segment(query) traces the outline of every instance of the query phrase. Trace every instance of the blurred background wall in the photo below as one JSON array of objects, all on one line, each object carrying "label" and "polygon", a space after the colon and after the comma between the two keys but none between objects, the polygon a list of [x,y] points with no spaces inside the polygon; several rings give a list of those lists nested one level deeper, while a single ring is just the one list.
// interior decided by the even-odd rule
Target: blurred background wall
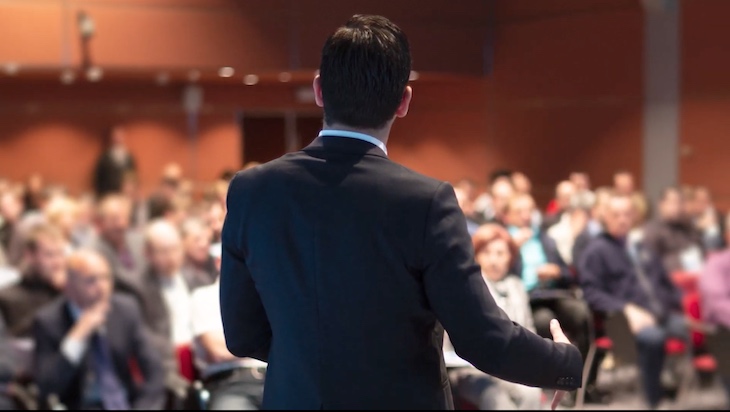
[{"label": "blurred background wall", "polygon": [[[130,146],[137,156],[144,189],[154,186],[164,162],[179,161],[194,181],[210,180],[226,168],[237,169],[247,160],[262,161],[308,143],[317,133],[321,116],[308,91],[318,63],[320,48],[327,35],[354,13],[380,13],[394,20],[409,34],[414,56],[414,101],[408,117],[396,123],[389,147],[393,159],[426,174],[449,181],[467,177],[484,184],[490,171],[501,166],[521,170],[532,177],[538,202],[548,201],[555,183],[577,169],[591,174],[595,185],[608,184],[614,171],[627,168],[641,180],[643,174],[645,23],[648,2],[633,0],[559,0],[544,2],[525,0],[461,0],[444,9],[442,1],[184,0],[0,0],[0,79],[0,175],[22,180],[35,171],[78,192],[89,188],[92,165],[100,150],[105,130],[116,123],[126,127]],[[730,205],[730,191],[720,173],[730,152],[727,113],[730,108],[730,57],[723,54],[730,44],[723,25],[730,3],[722,0],[697,0],[682,2],[655,2],[661,7],[678,7],[680,33],[677,183],[708,185],[724,208]],[[203,101],[192,119],[182,106],[184,89],[192,83],[203,89]],[[94,21],[94,36],[85,44],[81,41],[77,14],[82,11]],[[102,77],[91,82],[85,70],[91,66],[103,69]],[[226,78],[222,67],[232,67],[234,74]]]}]

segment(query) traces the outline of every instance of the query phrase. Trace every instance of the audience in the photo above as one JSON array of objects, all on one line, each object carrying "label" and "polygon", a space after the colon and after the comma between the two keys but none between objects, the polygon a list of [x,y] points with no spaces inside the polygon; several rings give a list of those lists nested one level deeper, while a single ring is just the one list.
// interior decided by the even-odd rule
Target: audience
[{"label": "audience", "polygon": [[17,190],[10,188],[0,194],[0,246],[3,250],[3,255],[6,263],[12,266],[19,266],[23,256],[23,242],[20,229],[20,222],[24,211],[24,207],[21,199],[21,195]]},{"label": "audience", "polygon": [[130,292],[138,282],[145,265],[142,236],[137,232],[130,230],[130,203],[128,199],[118,194],[110,194],[101,199],[98,206],[97,217],[98,236],[93,247],[102,254],[109,263],[114,277],[115,285],[121,292]]},{"label": "audience", "polygon": [[182,274],[184,254],[182,242],[178,228],[163,219],[157,219],[148,225],[145,235],[145,248],[149,266],[141,278],[137,293],[140,300],[144,318],[153,335],[155,345],[159,353],[163,355],[168,385],[177,389],[180,385],[178,372],[182,373],[186,366],[178,363],[178,353],[192,343],[192,329],[190,311],[190,288]]},{"label": "audience", "polygon": [[697,187],[692,192],[692,212],[691,216],[696,228],[700,233],[702,237],[704,249],[707,251],[713,251],[722,250],[727,244],[724,234],[726,230],[726,222],[724,216],[716,207],[713,201],[710,191],[704,187]]},{"label": "audience", "polygon": [[[237,358],[229,352],[226,345],[220,313],[219,284],[217,276],[214,283],[195,290],[192,297],[192,322],[194,337],[195,359],[206,389],[211,395],[207,406],[208,410],[257,410],[261,408],[266,368],[266,364],[258,360],[247,358]],[[211,255],[215,260],[218,271],[220,267],[221,245],[217,244],[210,248]]]},{"label": "audience", "polygon": [[[709,324],[725,330],[730,330],[730,247],[713,255],[709,258],[701,276],[699,278],[699,287],[701,306],[701,312],[705,321]],[[730,399],[730,375],[721,376],[729,399]],[[730,233],[725,232],[725,244],[730,244]],[[725,227],[730,219],[730,215],[726,215],[726,219]]]},{"label": "audience", "polygon": [[32,229],[27,239],[26,246],[26,269],[19,283],[0,290],[0,311],[10,336],[26,338],[31,335],[34,316],[38,310],[60,296],[65,285],[67,276],[64,249],[65,244],[63,234],[54,226],[43,224]]},{"label": "audience", "polygon": [[16,403],[12,397],[10,386],[14,379],[16,367],[13,355],[13,349],[10,343],[10,339],[2,319],[0,317],[0,410],[17,410]]},{"label": "audience", "polygon": [[191,290],[213,283],[216,279],[218,275],[218,270],[215,265],[214,259],[209,253],[211,248],[213,233],[212,229],[199,218],[192,217],[185,220],[180,227],[183,241],[185,254],[184,263],[181,271],[185,279]]},{"label": "audience", "polygon": [[657,218],[646,225],[644,232],[644,244],[661,258],[665,269],[670,274],[679,271],[697,272],[701,271],[704,258],[703,244],[701,235],[688,216],[686,216],[684,207],[682,193],[679,189],[671,187],[666,189],[662,192],[659,203]]},{"label": "audience", "polygon": [[624,313],[635,337],[639,354],[638,361],[646,400],[651,408],[657,407],[662,397],[661,376],[665,355],[664,345],[667,337],[672,336],[688,340],[688,330],[682,311],[679,291],[672,283],[659,257],[652,249],[640,245],[636,250],[626,248],[627,237],[632,227],[635,211],[631,197],[623,192],[616,192],[608,201],[603,216],[604,232],[589,244],[578,263],[579,277],[584,296],[592,311],[608,316]]},{"label": "audience", "polygon": [[[498,224],[486,224],[478,229],[472,238],[477,262],[481,267],[483,277],[497,305],[515,322],[534,332],[535,330],[529,298],[520,277],[509,275],[509,269],[517,253],[517,249],[506,230]],[[479,407],[480,410],[536,410],[540,408],[542,391],[538,388],[524,386],[490,376],[472,367],[460,367],[450,373],[450,379],[454,386],[453,391],[460,397]],[[451,343],[447,342],[447,349]]]},{"label": "audience", "polygon": [[96,165],[94,172],[94,189],[97,197],[101,198],[108,194],[121,192],[125,175],[131,172],[136,172],[136,162],[134,157],[130,152],[126,145],[126,134],[124,129],[119,126],[115,126],[109,132],[107,139],[107,146],[98,159]]},{"label": "audience", "polygon": [[[164,165],[157,187],[145,194],[134,169],[119,169],[100,197],[90,193],[71,194],[62,187],[47,185],[39,174],[20,184],[0,179],[0,358],[0,408],[13,403],[1,392],[8,382],[39,385],[41,406],[74,408],[153,407],[181,408],[194,379],[200,379],[209,398],[200,405],[212,409],[259,409],[267,365],[256,360],[235,358],[226,348],[218,311],[220,235],[226,213],[225,200],[232,171],[202,187],[186,177],[178,163]],[[640,375],[649,405],[656,406],[661,398],[660,374],[664,360],[663,341],[669,336],[687,337],[687,325],[681,317],[680,296],[668,275],[679,270],[699,272],[702,312],[708,323],[730,329],[730,316],[725,309],[726,287],[730,284],[725,263],[726,219],[705,187],[667,188],[650,219],[647,199],[635,186],[633,174],[621,170],[614,175],[613,187],[591,188],[589,175],[577,171],[556,185],[552,205],[544,216],[532,197],[533,185],[526,173],[503,169],[491,174],[487,188],[466,178],[454,185],[485,281],[497,304],[515,321],[550,339],[549,320],[558,317],[569,338],[587,355],[591,321],[620,312],[629,318],[640,353]],[[507,383],[468,367],[456,367],[450,374],[455,394],[482,409],[536,409],[542,407],[541,390]],[[586,400],[604,403],[607,398],[596,388],[596,363],[588,378]],[[94,351],[105,338],[111,345],[111,358]],[[86,380],[96,372],[111,377],[106,382]],[[717,252],[701,270],[708,252]],[[539,185],[536,195],[545,195],[546,189]],[[136,362],[121,362],[132,356]]]},{"label": "audience", "polygon": [[521,278],[529,294],[537,333],[541,336],[547,338],[551,336],[549,325],[552,319],[557,318],[569,339],[576,344],[585,358],[589,345],[588,336],[590,315],[584,302],[575,295],[576,282],[571,270],[562,259],[554,241],[537,227],[533,226],[531,216],[535,205],[531,195],[519,194],[513,197],[508,204],[508,231],[519,250],[522,263]]},{"label": "audience", "polygon": [[[69,409],[94,409],[117,410],[132,409],[162,409],[165,399],[162,365],[143,324],[139,308],[133,300],[114,293],[111,269],[103,256],[93,250],[80,250],[72,254],[68,259],[69,275],[63,299],[55,301],[41,309],[36,317],[34,329],[35,349],[35,377],[39,390],[40,404],[56,409],[61,405]],[[129,359],[134,359],[141,376],[141,381],[136,380]]]}]

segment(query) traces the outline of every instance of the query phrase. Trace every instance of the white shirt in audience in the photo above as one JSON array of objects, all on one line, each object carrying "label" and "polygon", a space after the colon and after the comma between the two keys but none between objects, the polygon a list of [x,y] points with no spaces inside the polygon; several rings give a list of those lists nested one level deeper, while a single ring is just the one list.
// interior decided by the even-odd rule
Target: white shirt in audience
[{"label": "white shirt in audience", "polygon": [[191,343],[192,338],[191,309],[191,299],[190,292],[181,274],[179,273],[170,278],[160,278],[162,294],[170,316],[172,338],[172,342],[176,345]]},{"label": "white shirt in audience", "polygon": [[[220,333],[221,338],[223,335],[223,326],[220,313],[219,282],[217,281],[210,285],[198,288],[193,292],[192,299],[192,324],[193,336],[196,338],[209,332]],[[214,364],[210,364],[205,350],[200,343],[196,339],[193,346],[196,365],[202,373],[204,377],[223,371],[239,367],[266,367],[266,363],[253,359],[245,358],[241,358],[226,362],[222,362]]]}]

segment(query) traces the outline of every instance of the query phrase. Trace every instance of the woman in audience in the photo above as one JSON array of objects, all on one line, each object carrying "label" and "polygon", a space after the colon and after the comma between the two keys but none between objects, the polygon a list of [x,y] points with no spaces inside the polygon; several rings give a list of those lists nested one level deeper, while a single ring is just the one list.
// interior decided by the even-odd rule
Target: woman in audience
[{"label": "woman in audience", "polygon": [[[472,237],[476,259],[482,270],[482,274],[495,301],[513,321],[533,331],[534,325],[528,294],[519,276],[510,275],[508,270],[517,254],[517,249],[506,230],[498,224],[486,224],[479,228]],[[462,398],[483,410],[492,410],[515,409],[528,410],[539,409],[542,395],[541,389],[508,382],[490,376],[472,367],[462,367],[453,371],[450,375],[456,395]]]}]

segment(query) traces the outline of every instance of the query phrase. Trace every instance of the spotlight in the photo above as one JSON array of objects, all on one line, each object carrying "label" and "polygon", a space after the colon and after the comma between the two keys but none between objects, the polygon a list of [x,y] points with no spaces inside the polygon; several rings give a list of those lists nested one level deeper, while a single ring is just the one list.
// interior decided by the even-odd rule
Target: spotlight
[{"label": "spotlight", "polygon": [[168,84],[170,79],[169,73],[165,72],[161,72],[157,74],[156,79],[156,83],[161,86],[164,86]]},{"label": "spotlight", "polygon": [[86,77],[88,81],[93,82],[97,82],[101,80],[103,76],[103,70],[98,66],[92,66],[87,69],[86,73]]},{"label": "spotlight", "polygon": [[280,82],[287,82],[291,81],[292,77],[291,73],[287,72],[281,72],[278,77]]},{"label": "spotlight", "polygon": [[60,80],[62,84],[67,85],[68,85],[72,84],[75,80],[76,76],[75,72],[71,69],[67,69],[63,70],[60,76]]},{"label": "spotlight", "polygon": [[244,75],[243,81],[245,85],[251,86],[257,84],[259,80],[258,76],[254,74],[250,74],[245,76]]},{"label": "spotlight", "polygon": [[14,62],[9,62],[4,65],[4,69],[5,73],[9,76],[13,76],[17,74],[18,73],[20,69],[20,65],[18,63]]},{"label": "spotlight", "polygon": [[219,69],[218,73],[220,77],[224,77],[226,78],[231,77],[234,75],[235,71],[232,67],[223,67]]}]

